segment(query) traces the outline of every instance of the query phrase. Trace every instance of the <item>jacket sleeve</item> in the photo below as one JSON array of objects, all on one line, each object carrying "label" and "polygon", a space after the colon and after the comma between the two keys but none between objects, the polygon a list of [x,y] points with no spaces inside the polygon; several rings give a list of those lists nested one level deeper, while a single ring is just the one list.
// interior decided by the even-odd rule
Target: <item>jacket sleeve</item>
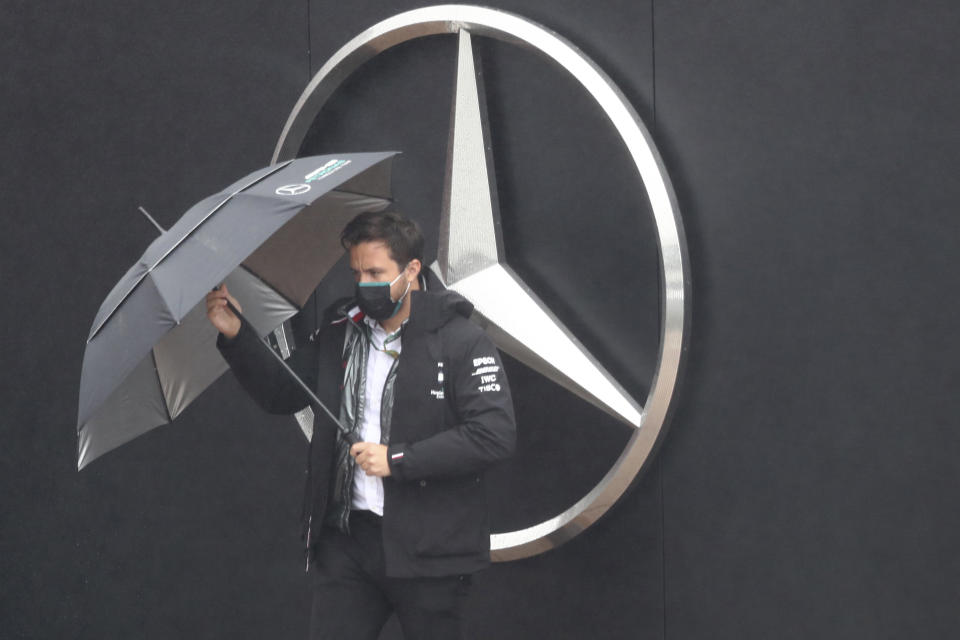
[{"label": "jacket sleeve", "polygon": [[487,336],[480,332],[454,365],[453,378],[448,388],[451,392],[458,423],[423,440],[411,443],[391,443],[387,451],[392,475],[401,481],[431,477],[464,475],[477,472],[513,454],[516,444],[516,424],[512,398],[499,353]]},{"label": "jacket sleeve", "polygon": [[[270,414],[293,414],[309,405],[309,398],[274,358],[265,351],[267,347],[248,323],[244,322],[238,334],[231,340],[222,334],[218,335],[217,346],[242,386],[258,405]],[[316,388],[318,364],[315,341],[305,341],[286,361],[310,389]]]}]

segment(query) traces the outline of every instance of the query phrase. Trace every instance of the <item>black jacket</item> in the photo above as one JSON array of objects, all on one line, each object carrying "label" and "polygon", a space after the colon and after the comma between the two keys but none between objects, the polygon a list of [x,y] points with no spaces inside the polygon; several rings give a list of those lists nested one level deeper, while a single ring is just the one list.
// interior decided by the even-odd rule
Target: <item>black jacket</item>
[{"label": "black jacket", "polygon": [[[513,453],[516,434],[514,411],[499,353],[479,327],[468,320],[473,305],[453,291],[411,291],[411,314],[403,335],[402,353],[397,368],[389,450],[391,476],[384,478],[383,540],[387,575],[401,577],[454,575],[473,572],[489,564],[489,529],[482,470]],[[236,338],[227,342],[221,335],[218,345],[243,387],[269,413],[293,413],[309,405],[304,395],[264,350],[251,327],[244,325]],[[317,332],[295,351],[288,362],[335,415],[339,412],[344,363],[342,355],[347,319],[342,310],[350,305],[332,304]],[[336,428],[324,414],[315,417],[308,467],[304,514],[308,548],[316,543],[331,494]]]}]

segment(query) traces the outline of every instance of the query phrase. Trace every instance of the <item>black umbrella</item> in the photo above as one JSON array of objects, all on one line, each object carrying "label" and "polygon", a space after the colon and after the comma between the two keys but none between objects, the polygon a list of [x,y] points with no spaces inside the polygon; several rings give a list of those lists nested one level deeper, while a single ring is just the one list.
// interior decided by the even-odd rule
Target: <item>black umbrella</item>
[{"label": "black umbrella", "polygon": [[168,230],[161,234],[107,296],[96,316],[85,350],[81,376],[78,421],[78,469],[110,450],[178,416],[192,401],[228,368],[215,346],[217,332],[207,320],[204,298],[212,288],[225,281],[232,294],[243,301],[248,321],[263,337],[297,312],[342,254],[338,231],[360,211],[384,209],[390,202],[390,171],[393,152],[305,157],[261,169],[193,206]]}]

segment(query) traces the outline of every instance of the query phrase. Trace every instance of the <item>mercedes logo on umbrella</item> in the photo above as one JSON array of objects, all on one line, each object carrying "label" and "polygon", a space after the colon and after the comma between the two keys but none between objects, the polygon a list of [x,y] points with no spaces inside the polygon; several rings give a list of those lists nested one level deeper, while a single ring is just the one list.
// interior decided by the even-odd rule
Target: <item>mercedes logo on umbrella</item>
[{"label": "mercedes logo on umbrella", "polygon": [[275,193],[278,195],[290,195],[288,196],[299,195],[308,192],[312,187],[308,184],[300,184],[285,185],[276,189]]}]

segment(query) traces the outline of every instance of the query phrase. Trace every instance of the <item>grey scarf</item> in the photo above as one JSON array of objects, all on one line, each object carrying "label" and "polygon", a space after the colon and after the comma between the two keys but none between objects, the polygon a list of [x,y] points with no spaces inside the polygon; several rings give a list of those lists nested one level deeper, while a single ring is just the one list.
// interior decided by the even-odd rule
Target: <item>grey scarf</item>
[{"label": "grey scarf", "polygon": [[[357,323],[350,319],[347,324],[343,352],[345,367],[339,417],[342,424],[347,427],[350,433],[359,436],[364,414],[367,361],[371,344],[371,329],[363,322]],[[337,436],[333,500],[326,519],[328,524],[336,527],[344,533],[349,533],[349,517],[352,500],[355,461],[350,454],[350,444],[341,436]],[[399,354],[386,349],[386,344],[380,349],[394,356],[394,362],[388,373],[383,391],[380,420],[381,428],[381,444],[389,444],[390,430],[396,373]],[[403,327],[394,335],[399,337]]]}]

